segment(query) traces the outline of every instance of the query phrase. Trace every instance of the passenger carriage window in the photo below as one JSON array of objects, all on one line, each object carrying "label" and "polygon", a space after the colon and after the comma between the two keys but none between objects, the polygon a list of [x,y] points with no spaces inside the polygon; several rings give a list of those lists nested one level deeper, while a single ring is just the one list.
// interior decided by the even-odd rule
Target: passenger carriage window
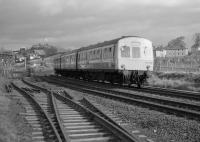
[{"label": "passenger carriage window", "polygon": [[100,49],[98,49],[97,52],[97,58],[100,59]]},{"label": "passenger carriage window", "polygon": [[100,48],[99,53],[99,57],[101,60],[102,56],[102,50]]},{"label": "passenger carriage window", "polygon": [[109,52],[112,52],[112,47],[110,47],[109,50]]},{"label": "passenger carriage window", "polygon": [[93,57],[93,53],[94,52],[90,51],[90,59],[94,58]]},{"label": "passenger carriage window", "polygon": [[107,50],[105,47],[103,50],[103,58],[106,58],[106,54]]},{"label": "passenger carriage window", "polygon": [[71,54],[71,64],[73,61],[73,56]]},{"label": "passenger carriage window", "polygon": [[73,55],[73,62],[75,62],[75,55]]},{"label": "passenger carriage window", "polygon": [[93,59],[96,59],[96,50],[94,50],[93,53]]},{"label": "passenger carriage window", "polygon": [[113,56],[113,47],[110,47],[110,53],[109,57],[112,58]]},{"label": "passenger carriage window", "polygon": [[80,53],[80,61],[84,60],[83,59],[83,55],[84,54]]},{"label": "passenger carriage window", "polygon": [[140,47],[132,47],[132,58],[140,58]]},{"label": "passenger carriage window", "polygon": [[85,59],[86,55],[85,53],[82,53],[82,59],[85,60],[86,60],[86,57]]},{"label": "passenger carriage window", "polygon": [[68,55],[67,60],[67,62],[70,63],[70,57]]},{"label": "passenger carriage window", "polygon": [[126,46],[122,46],[124,47],[121,47],[121,57],[130,57],[130,47]]}]

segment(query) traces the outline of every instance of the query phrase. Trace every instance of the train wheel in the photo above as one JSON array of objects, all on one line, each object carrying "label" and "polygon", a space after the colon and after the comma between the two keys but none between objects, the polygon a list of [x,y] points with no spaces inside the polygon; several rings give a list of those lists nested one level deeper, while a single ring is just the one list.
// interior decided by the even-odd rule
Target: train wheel
[{"label": "train wheel", "polygon": [[137,83],[137,87],[140,88],[141,88],[141,83]]},{"label": "train wheel", "polygon": [[132,84],[133,83],[128,83],[128,87],[130,88]]},{"label": "train wheel", "polygon": [[119,84],[123,86],[124,86],[125,78],[123,74],[120,74]]},{"label": "train wheel", "polygon": [[142,82],[140,81],[140,77],[137,77],[136,83],[138,88],[141,88]]},{"label": "train wheel", "polygon": [[109,75],[109,80],[111,84],[114,84],[114,80],[113,75],[111,72]]}]

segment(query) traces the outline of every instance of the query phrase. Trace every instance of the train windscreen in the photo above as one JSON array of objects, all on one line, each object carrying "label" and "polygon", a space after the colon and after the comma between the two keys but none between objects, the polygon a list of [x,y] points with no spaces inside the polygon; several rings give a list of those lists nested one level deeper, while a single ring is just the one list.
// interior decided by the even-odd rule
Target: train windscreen
[{"label": "train windscreen", "polygon": [[132,58],[140,58],[140,47],[132,47]]},{"label": "train windscreen", "polygon": [[121,48],[121,57],[127,58],[130,57],[130,47],[128,46],[124,46],[122,47]]}]

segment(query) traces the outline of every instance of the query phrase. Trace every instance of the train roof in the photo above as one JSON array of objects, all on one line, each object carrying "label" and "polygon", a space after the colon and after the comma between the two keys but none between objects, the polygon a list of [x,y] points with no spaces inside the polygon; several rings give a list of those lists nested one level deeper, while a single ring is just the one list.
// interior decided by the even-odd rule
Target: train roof
[{"label": "train roof", "polygon": [[115,44],[121,39],[131,37],[135,37],[142,38],[138,36],[123,36],[121,37],[107,41],[102,42],[95,44],[84,47],[78,48],[80,49],[76,49],[69,51],[65,52],[62,54],[61,55],[61,56],[66,55],[72,54],[78,52],[76,51],[81,51],[91,49],[100,47],[109,45],[114,44]]},{"label": "train roof", "polygon": [[141,38],[138,36],[122,36],[122,37],[107,41],[102,42],[95,44],[84,47],[81,47],[79,50],[79,51],[86,50],[94,48],[96,48],[109,45],[114,44],[115,44],[121,39],[129,37],[136,37]]},{"label": "train roof", "polygon": [[59,56],[65,53],[66,52],[57,52],[59,53],[52,54],[48,56],[44,57],[45,58],[49,58]]},{"label": "train roof", "polygon": [[66,55],[67,53],[67,55],[70,54],[76,53],[79,49],[75,49],[73,50],[72,50],[65,52],[62,54],[60,55]]}]

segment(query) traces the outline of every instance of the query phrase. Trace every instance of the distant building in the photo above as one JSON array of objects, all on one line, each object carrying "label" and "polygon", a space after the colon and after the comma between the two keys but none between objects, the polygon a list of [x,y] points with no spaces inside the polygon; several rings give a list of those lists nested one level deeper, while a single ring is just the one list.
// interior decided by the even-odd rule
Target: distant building
[{"label": "distant building", "polygon": [[165,49],[166,53],[166,57],[174,57],[187,56],[188,54],[188,49],[184,47],[176,46],[175,47],[171,48],[173,47],[166,47]]},{"label": "distant building", "polygon": [[34,53],[29,53],[28,57],[30,60],[37,59],[39,57]]},{"label": "distant building", "polygon": [[26,49],[24,48],[20,48],[19,53],[20,54],[25,55],[26,53]]},{"label": "distant building", "polygon": [[25,56],[21,54],[15,54],[15,63],[20,63],[25,61]]},{"label": "distant building", "polygon": [[13,63],[14,61],[14,59],[13,52],[9,51],[3,51],[5,52],[0,52],[0,63],[9,64]]},{"label": "distant building", "polygon": [[40,56],[41,56],[41,57],[46,55],[44,50],[42,49],[34,49],[34,53]]},{"label": "distant building", "polygon": [[163,47],[159,47],[154,50],[155,54],[155,57],[165,57],[166,55],[166,51]]},{"label": "distant building", "polygon": [[187,56],[188,54],[188,49],[184,47],[180,47],[176,46],[174,47],[159,47],[154,49],[155,58],[156,57],[178,57]]}]

